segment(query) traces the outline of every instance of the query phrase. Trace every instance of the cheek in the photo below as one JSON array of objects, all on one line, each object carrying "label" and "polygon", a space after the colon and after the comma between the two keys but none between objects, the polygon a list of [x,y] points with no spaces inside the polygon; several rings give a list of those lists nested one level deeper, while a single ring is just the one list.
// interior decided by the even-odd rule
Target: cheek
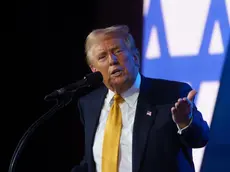
[{"label": "cheek", "polygon": [[108,77],[108,71],[104,70],[100,71],[102,74],[104,79],[106,80]]},{"label": "cheek", "polygon": [[134,57],[131,56],[129,56],[125,58],[124,59],[122,63],[123,68],[124,67],[126,72],[128,73],[132,71],[135,66],[134,60],[132,58]]},{"label": "cheek", "polygon": [[108,65],[102,64],[96,66],[97,71],[101,72],[101,74],[102,74],[104,79],[106,80],[108,77]]},{"label": "cheek", "polygon": [[105,63],[100,63],[97,67],[99,71],[100,71],[104,73],[108,72],[109,65]]}]

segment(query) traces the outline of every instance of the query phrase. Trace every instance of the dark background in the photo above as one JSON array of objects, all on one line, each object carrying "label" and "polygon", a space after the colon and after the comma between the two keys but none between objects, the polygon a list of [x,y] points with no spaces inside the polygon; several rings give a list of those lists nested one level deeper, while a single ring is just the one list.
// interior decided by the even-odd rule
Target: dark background
[{"label": "dark background", "polygon": [[[91,30],[116,24],[125,24],[129,26],[138,46],[141,52],[142,22],[142,0],[118,0],[114,1],[102,0],[66,1],[42,0],[41,1],[25,2],[9,2],[1,6],[1,73],[2,96],[4,93],[4,103],[1,110],[1,160],[0,171],[4,172],[8,170],[11,158],[19,140],[32,123],[36,120],[53,106],[54,102],[44,102],[44,96],[57,89],[67,84],[75,82],[81,79],[90,71],[85,62],[84,46],[84,42],[87,35]],[[26,146],[17,162],[16,171],[23,172],[38,172],[54,171],[67,172],[82,159],[84,139],[82,128],[74,102],[66,107],[57,112],[52,118],[39,127],[28,141]]]}]

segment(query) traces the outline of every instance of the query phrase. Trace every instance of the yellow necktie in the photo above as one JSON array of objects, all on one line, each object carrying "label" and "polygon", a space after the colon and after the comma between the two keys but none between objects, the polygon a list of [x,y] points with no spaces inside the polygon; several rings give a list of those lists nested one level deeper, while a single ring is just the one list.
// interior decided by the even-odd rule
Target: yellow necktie
[{"label": "yellow necktie", "polygon": [[122,116],[121,111],[119,105],[119,103],[121,103],[125,100],[119,95],[115,94],[114,97],[114,101],[109,114],[106,125],[104,133],[104,137],[102,153],[102,172],[118,172],[119,148],[120,140],[120,136],[122,124]]}]

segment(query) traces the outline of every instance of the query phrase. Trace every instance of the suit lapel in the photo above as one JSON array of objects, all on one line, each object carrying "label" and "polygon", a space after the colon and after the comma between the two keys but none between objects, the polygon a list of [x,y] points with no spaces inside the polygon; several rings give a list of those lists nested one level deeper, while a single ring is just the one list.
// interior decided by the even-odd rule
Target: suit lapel
[{"label": "suit lapel", "polygon": [[142,76],[140,90],[137,106],[133,130],[133,149],[132,147],[133,152],[132,156],[133,162],[132,161],[133,172],[137,172],[139,170],[144,152],[145,151],[147,136],[148,138],[148,133],[155,120],[156,114],[156,109],[154,105],[155,102],[157,98],[149,97],[149,93],[154,90],[152,87],[151,83],[146,78]]},{"label": "suit lapel", "polygon": [[[88,111],[90,111],[90,119],[89,128],[90,126],[89,133],[89,137],[90,151],[92,162],[92,166],[96,167],[95,166],[93,158],[93,152],[92,148],[93,148],[94,139],[97,127],[99,120],[100,115],[102,107],[103,107],[104,100],[106,95],[108,91],[108,90],[105,86],[101,86],[103,87],[101,88],[95,92],[92,96],[91,101],[91,106],[88,107],[92,108]],[[95,172],[95,167],[94,170]],[[92,115],[93,114],[95,115]]]},{"label": "suit lapel", "polygon": [[104,100],[108,90],[106,87],[102,87],[101,89],[94,93],[96,94],[91,97],[93,97],[92,102],[91,100],[92,105],[88,107],[93,108],[89,111],[92,112],[96,115],[91,115],[90,113],[90,119],[91,117],[90,124],[90,128],[91,126],[90,133],[90,138],[91,146],[92,146],[94,139],[95,134],[97,127],[100,115],[102,107],[103,107]]}]

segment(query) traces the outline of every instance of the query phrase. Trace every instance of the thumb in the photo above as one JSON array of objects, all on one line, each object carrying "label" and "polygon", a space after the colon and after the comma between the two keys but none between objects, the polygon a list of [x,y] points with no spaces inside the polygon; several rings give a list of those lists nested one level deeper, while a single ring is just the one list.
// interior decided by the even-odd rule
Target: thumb
[{"label": "thumb", "polygon": [[196,94],[197,94],[196,90],[191,90],[188,94],[187,99],[191,101],[192,103],[194,99]]}]

